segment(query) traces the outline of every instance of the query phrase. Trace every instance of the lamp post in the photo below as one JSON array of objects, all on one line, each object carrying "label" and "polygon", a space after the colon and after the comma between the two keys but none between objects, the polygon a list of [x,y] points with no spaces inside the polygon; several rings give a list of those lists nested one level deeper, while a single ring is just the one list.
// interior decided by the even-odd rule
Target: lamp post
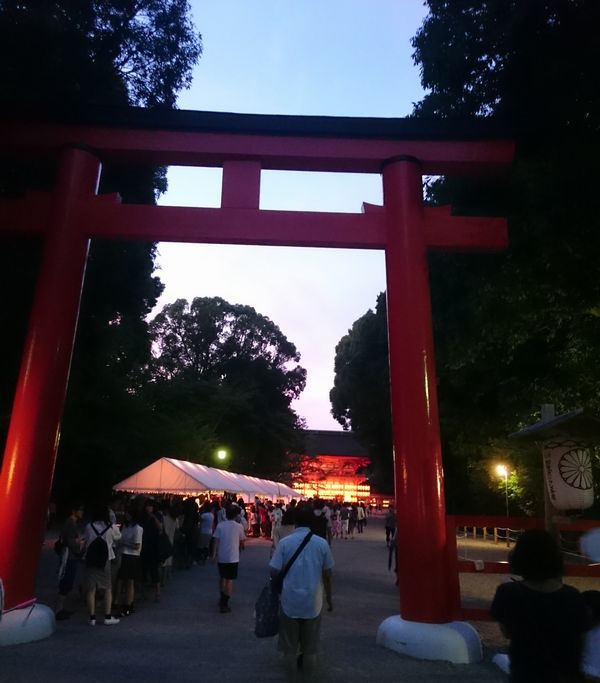
[{"label": "lamp post", "polygon": [[505,489],[506,518],[507,519],[506,524],[507,524],[506,531],[506,543],[507,547],[510,547],[509,530],[509,506],[508,483],[508,478],[509,472],[507,466],[503,464],[501,464],[496,467],[496,471],[498,475],[504,477]]}]

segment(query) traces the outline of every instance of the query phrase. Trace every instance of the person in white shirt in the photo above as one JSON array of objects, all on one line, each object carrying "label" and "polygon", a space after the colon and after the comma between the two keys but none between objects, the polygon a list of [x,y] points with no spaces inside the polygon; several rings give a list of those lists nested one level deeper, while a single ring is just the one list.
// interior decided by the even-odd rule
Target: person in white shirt
[{"label": "person in white shirt", "polygon": [[143,528],[139,525],[135,509],[132,507],[125,512],[125,524],[122,530],[119,546],[121,550],[121,563],[118,572],[116,594],[118,602],[123,586],[125,586],[125,601],[119,616],[128,616],[134,612],[135,582],[143,581],[143,575],[140,556],[143,539]]},{"label": "person in white shirt", "polygon": [[[281,607],[278,648],[283,652],[290,679],[294,677],[298,668],[302,669],[305,677],[310,678],[316,667],[316,659],[320,630],[322,605],[324,592],[329,612],[333,609],[331,587],[331,572],[334,562],[330,547],[326,540],[319,536],[313,534],[284,577],[281,595]],[[311,506],[307,504],[299,504],[296,508],[296,530],[290,535],[280,540],[269,563],[273,580],[282,571],[309,533],[314,514]]]},{"label": "person in white shirt", "polygon": [[122,536],[118,526],[110,523],[108,507],[100,505],[92,509],[91,517],[93,521],[86,525],[84,536],[84,561],[86,561],[88,554],[90,547],[97,537],[101,537],[102,541],[107,544],[107,559],[103,567],[91,566],[86,562],[84,582],[86,593],[86,601],[89,612],[89,625],[96,626],[95,603],[95,595],[98,588],[104,590],[105,625],[119,624],[119,619],[113,617],[111,612],[112,606],[111,560],[115,558],[113,546]]},{"label": "person in white shirt", "polygon": [[240,550],[244,548],[245,533],[241,524],[235,520],[239,513],[239,508],[235,505],[231,505],[226,508],[226,520],[218,523],[213,535],[215,542],[211,558],[213,560],[217,560],[219,572],[219,586],[220,592],[219,609],[221,613],[231,612],[229,601],[233,593],[233,581],[237,579],[240,554]]},{"label": "person in white shirt", "polygon": [[205,502],[201,510],[199,532],[199,554],[201,563],[205,564],[209,556],[210,540],[213,534],[214,520],[214,516],[210,502]]},{"label": "person in white shirt", "polygon": [[366,514],[364,504],[359,503],[357,509],[357,529],[359,534],[363,533],[363,529],[365,524],[366,518]]},{"label": "person in white shirt", "polygon": [[282,507],[282,503],[277,503],[270,513],[271,523],[272,523],[271,532],[271,540],[275,537],[277,528],[280,527],[283,514]]}]

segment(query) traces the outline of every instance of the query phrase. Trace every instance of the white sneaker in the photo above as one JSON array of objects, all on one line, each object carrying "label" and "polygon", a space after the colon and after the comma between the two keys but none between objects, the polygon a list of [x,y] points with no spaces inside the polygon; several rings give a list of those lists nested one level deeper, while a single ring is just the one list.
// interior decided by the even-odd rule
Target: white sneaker
[{"label": "white sneaker", "polygon": [[90,626],[95,626],[96,624],[96,619],[94,618],[90,618],[88,623],[89,623]]},{"label": "white sneaker", "polygon": [[120,623],[120,619],[118,619],[113,616],[109,617],[111,618],[105,618],[104,620],[104,624],[107,625],[114,625]]}]

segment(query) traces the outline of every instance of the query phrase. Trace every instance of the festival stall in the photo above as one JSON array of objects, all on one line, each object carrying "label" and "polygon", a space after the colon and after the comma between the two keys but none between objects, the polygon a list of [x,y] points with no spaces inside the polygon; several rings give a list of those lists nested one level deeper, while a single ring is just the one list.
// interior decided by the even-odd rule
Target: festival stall
[{"label": "festival stall", "polygon": [[292,498],[301,499],[302,495],[290,487],[282,483],[227,471],[192,462],[163,457],[113,486],[113,490],[139,494],[163,494],[193,496],[230,493],[242,498],[248,503],[256,497],[289,502]]}]

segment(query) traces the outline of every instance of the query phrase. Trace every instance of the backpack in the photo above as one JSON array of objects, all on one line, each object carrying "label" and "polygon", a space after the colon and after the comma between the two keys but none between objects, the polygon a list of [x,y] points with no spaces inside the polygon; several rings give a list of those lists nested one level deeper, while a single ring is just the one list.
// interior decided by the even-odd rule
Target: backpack
[{"label": "backpack", "polygon": [[91,526],[96,535],[96,537],[87,548],[85,556],[85,561],[86,565],[94,568],[103,569],[108,561],[108,556],[109,556],[107,543],[103,537],[104,533],[112,526],[108,523],[102,532],[98,532],[98,531],[92,522]]}]

